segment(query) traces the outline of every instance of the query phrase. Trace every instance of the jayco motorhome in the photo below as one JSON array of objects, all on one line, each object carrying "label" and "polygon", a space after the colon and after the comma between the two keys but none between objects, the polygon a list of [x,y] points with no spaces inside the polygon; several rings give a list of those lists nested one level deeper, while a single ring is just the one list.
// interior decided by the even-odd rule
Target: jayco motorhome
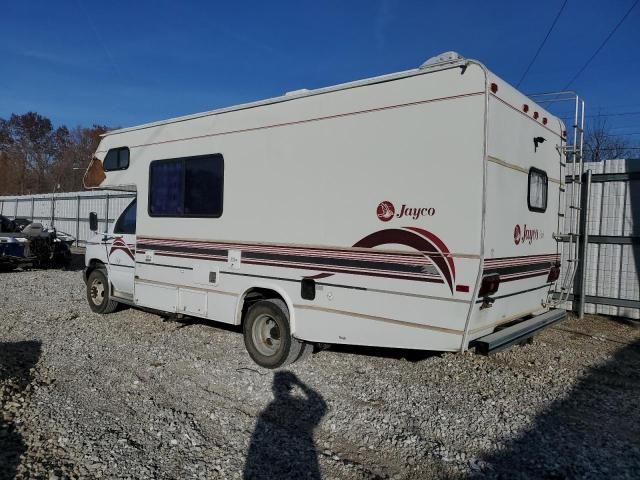
[{"label": "jayco motorhome", "polygon": [[416,69],[316,90],[299,90],[276,98],[109,132],[103,138],[85,175],[85,187],[134,191],[137,197],[108,232],[96,234],[86,247],[86,274],[88,302],[96,312],[110,313],[121,303],[243,326],[245,344],[253,360],[265,367],[279,367],[308,354],[314,343],[345,344],[461,352],[475,343],[488,351],[506,347],[565,317],[550,299],[549,291],[559,274],[559,206],[563,195],[565,128],[562,122],[475,61],[450,54],[430,60]]}]

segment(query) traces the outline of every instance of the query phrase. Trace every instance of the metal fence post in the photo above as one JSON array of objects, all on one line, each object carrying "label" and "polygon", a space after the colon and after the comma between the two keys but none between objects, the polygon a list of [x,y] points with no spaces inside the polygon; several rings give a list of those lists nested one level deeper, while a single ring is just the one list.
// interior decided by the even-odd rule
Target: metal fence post
[{"label": "metal fence post", "polygon": [[80,204],[81,198],[78,194],[76,197],[77,204],[76,215],[76,247],[79,247],[80,224]]},{"label": "metal fence post", "polygon": [[35,197],[32,197],[31,200],[31,220],[33,223],[34,219],[34,209]]},{"label": "metal fence post", "polygon": [[578,253],[578,271],[577,269],[574,285],[574,299],[578,296],[578,306],[577,311],[579,320],[584,316],[586,281],[589,233],[589,228],[588,221],[590,200],[591,182],[592,170],[587,170],[582,176],[581,192],[580,217],[579,231],[581,243]]},{"label": "metal fence post", "polygon": [[14,215],[14,219],[17,218],[18,206],[18,198],[16,198],[15,201]]},{"label": "metal fence post", "polygon": [[51,214],[51,223],[50,228],[52,228],[54,227],[55,219],[55,194],[52,194],[51,199],[51,206],[50,210]]}]

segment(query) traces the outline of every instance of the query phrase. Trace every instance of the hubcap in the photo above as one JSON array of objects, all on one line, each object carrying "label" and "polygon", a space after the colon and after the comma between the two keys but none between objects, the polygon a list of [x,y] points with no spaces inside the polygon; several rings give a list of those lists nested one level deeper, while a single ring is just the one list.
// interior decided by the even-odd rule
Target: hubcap
[{"label": "hubcap", "polygon": [[262,314],[254,321],[252,329],[252,337],[254,345],[260,354],[267,356],[271,356],[277,353],[281,344],[281,339],[280,328],[274,319],[269,314]]},{"label": "hubcap", "polygon": [[105,294],[105,290],[103,282],[97,278],[92,281],[90,288],[90,296],[93,303],[97,306],[101,305],[103,303]]}]

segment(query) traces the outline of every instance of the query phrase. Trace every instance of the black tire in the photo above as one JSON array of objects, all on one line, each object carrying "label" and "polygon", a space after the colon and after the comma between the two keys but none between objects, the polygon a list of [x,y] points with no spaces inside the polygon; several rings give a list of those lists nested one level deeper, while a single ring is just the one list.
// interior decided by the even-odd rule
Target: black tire
[{"label": "black tire", "polygon": [[251,306],[247,312],[243,322],[243,330],[245,346],[251,358],[260,366],[271,369],[285,366],[294,362],[299,358],[303,343],[292,336],[290,327],[288,310],[285,303],[279,299],[270,299],[260,301]]},{"label": "black tire", "polygon": [[314,346],[312,343],[304,342],[301,348],[300,353],[298,357],[295,361],[297,362],[301,362],[305,361],[309,358],[310,358],[314,351]]},{"label": "black tire", "polygon": [[97,313],[106,314],[114,312],[118,306],[118,303],[111,298],[109,281],[108,281],[106,269],[98,268],[90,273],[87,280],[87,300],[92,311]]}]

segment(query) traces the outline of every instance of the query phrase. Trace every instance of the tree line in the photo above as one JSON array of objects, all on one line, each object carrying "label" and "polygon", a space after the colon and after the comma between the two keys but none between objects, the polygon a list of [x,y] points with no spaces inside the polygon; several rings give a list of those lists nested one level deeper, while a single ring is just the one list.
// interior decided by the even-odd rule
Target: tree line
[{"label": "tree line", "polygon": [[13,114],[7,119],[0,118],[0,195],[19,195],[75,191],[83,190],[82,181],[83,175],[100,141],[100,136],[109,129],[101,124],[90,127],[77,127],[70,129],[64,125],[55,127],[49,118],[34,112],[28,112],[23,114]]}]

